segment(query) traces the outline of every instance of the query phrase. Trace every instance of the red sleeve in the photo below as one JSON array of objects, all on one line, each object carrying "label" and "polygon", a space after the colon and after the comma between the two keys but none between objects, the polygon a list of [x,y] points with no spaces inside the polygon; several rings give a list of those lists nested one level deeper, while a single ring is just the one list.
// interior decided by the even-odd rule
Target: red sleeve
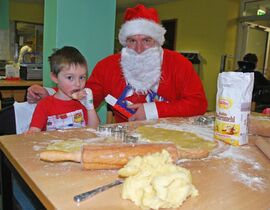
[{"label": "red sleeve", "polygon": [[94,107],[97,108],[101,103],[104,99],[105,98],[104,93],[103,77],[101,73],[104,68],[103,66],[102,68],[102,64],[100,61],[94,68],[89,78],[86,83],[85,87],[89,88],[92,90],[94,103]]},{"label": "red sleeve", "polygon": [[[30,127],[35,127],[39,128],[43,131],[46,130],[47,118],[47,113],[45,100],[41,100],[37,105],[34,111],[30,125]],[[44,99],[46,99],[45,97]]]},{"label": "red sleeve", "polygon": [[[172,60],[164,57],[165,67],[164,72],[170,72],[167,74],[171,75],[171,78],[167,78],[164,74],[165,83],[170,86],[163,88],[164,94],[161,93],[160,95],[167,95],[170,102],[156,102],[157,109],[159,117],[171,117],[175,116],[182,117],[186,117],[204,114],[207,109],[207,101],[203,87],[200,79],[190,62],[180,54],[176,54]],[[162,80],[160,85],[162,85]],[[162,91],[162,86],[160,90]]]},{"label": "red sleeve", "polygon": [[110,94],[116,97],[120,97],[119,96],[126,85],[125,81],[123,78],[122,73],[120,67],[120,55],[119,53],[117,54],[111,55],[98,62],[94,68],[88,80],[87,79],[86,87],[91,88],[93,93],[94,104],[95,108],[97,108],[108,94]]}]

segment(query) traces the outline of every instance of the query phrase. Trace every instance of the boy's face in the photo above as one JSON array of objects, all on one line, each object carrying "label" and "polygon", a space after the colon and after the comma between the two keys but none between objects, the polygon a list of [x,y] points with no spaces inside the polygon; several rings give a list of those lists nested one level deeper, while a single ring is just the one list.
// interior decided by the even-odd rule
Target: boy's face
[{"label": "boy's face", "polygon": [[52,80],[56,83],[59,89],[57,95],[61,97],[63,99],[70,99],[73,93],[83,89],[85,85],[87,78],[87,70],[85,66],[81,65],[76,65],[72,64],[63,68],[58,74],[57,76],[53,74],[51,74],[51,76]]}]

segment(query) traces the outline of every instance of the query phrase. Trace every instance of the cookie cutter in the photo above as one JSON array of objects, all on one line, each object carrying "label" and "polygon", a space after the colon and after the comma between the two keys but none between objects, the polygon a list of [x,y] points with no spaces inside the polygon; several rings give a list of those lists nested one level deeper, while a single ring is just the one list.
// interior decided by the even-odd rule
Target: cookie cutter
[{"label": "cookie cutter", "polygon": [[122,141],[124,142],[127,134],[128,127],[124,125],[99,125],[98,129],[97,129],[100,133],[101,135],[105,136],[109,136]]},{"label": "cookie cutter", "polygon": [[107,136],[111,136],[112,131],[112,127],[111,126],[103,125],[99,125],[97,131],[98,129],[98,133],[99,132],[103,135]]},{"label": "cookie cutter", "polygon": [[125,143],[137,143],[139,139],[138,136],[130,135],[126,135],[126,138],[124,140]]},{"label": "cookie cutter", "polygon": [[195,123],[201,125],[210,125],[214,123],[215,118],[213,117],[203,116],[201,116],[195,119]]}]

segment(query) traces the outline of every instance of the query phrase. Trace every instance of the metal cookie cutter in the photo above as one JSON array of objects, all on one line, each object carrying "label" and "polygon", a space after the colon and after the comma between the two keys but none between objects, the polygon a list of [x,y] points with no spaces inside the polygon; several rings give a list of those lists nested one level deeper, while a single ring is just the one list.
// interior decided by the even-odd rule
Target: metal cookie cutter
[{"label": "metal cookie cutter", "polygon": [[195,119],[195,123],[201,125],[210,125],[214,123],[214,117],[201,116]]},{"label": "metal cookie cutter", "polygon": [[99,125],[97,130],[101,133],[106,136],[111,136],[112,131],[112,127],[105,125]]},{"label": "metal cookie cutter", "polygon": [[127,126],[119,125],[115,125],[117,126],[112,127],[111,134],[111,136],[115,138],[115,139],[119,139],[123,141],[124,141],[124,140],[126,136],[127,130]]},{"label": "metal cookie cutter", "polygon": [[126,138],[124,140],[125,143],[137,143],[139,138],[137,137],[139,136],[127,135],[126,134]]}]

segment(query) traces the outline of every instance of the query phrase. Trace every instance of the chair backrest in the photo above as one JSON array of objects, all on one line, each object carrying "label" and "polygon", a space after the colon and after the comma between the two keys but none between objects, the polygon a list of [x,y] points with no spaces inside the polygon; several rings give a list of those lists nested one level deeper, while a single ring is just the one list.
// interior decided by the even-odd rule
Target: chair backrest
[{"label": "chair backrest", "polygon": [[3,135],[16,134],[16,125],[15,116],[14,107],[13,105],[4,108],[0,110],[0,135]]}]

